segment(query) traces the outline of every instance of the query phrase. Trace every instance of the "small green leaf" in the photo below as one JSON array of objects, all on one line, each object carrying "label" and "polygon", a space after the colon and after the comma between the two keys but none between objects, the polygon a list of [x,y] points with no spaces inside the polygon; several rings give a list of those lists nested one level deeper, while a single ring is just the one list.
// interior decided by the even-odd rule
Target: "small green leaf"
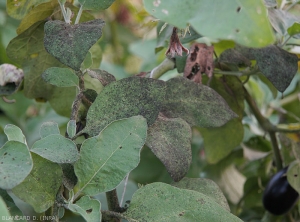
[{"label": "small green leaf", "polygon": [[10,124],[9,124],[5,126],[4,131],[4,132],[7,136],[9,141],[17,141],[25,144],[26,145],[27,145],[25,136],[24,135],[21,129],[18,127],[14,125]]},{"label": "small green leaf", "polygon": [[76,213],[79,213],[86,221],[91,222],[97,222],[101,221],[101,213],[100,211],[101,207],[101,203],[96,199],[92,199],[88,196],[82,196],[75,204],[71,204],[71,202],[68,206],[68,209]]},{"label": "small green leaf", "polygon": [[[225,1],[221,0],[216,0],[212,2],[211,0],[166,0],[162,1],[144,0],[145,9],[153,16],[163,21],[182,29],[186,28],[187,24],[189,24],[200,34],[211,39],[233,40],[238,43],[250,47],[263,47],[273,43],[275,40],[271,25],[270,25],[266,8],[261,0],[229,0]],[[226,25],[224,25],[223,21],[226,21]]]},{"label": "small green leaf", "polygon": [[44,71],[43,75],[42,73],[42,78],[47,82],[50,84],[60,87],[65,87],[78,86],[79,84],[79,78],[71,70],[67,68],[51,67]]},{"label": "small green leaf", "polygon": [[75,70],[79,70],[82,62],[83,62],[89,49],[93,46],[102,35],[102,29],[104,25],[104,21],[100,19],[90,21],[74,25],[67,24],[64,22],[58,20],[50,21],[46,22],[45,27],[45,33],[44,44],[47,51],[61,62]]},{"label": "small green leaf", "polygon": [[167,82],[166,98],[165,98],[161,112],[167,117],[171,118],[175,118],[179,117],[183,119],[193,126],[210,127],[219,127],[223,125],[230,120],[238,116],[230,109],[230,108],[222,97],[212,89],[204,85],[200,85],[187,79],[187,78],[180,77],[178,78],[174,78],[168,81]]},{"label": "small green leaf", "polygon": [[272,150],[272,147],[270,142],[266,140],[263,136],[254,136],[256,137],[251,137],[248,141],[244,143],[247,147],[247,148],[258,151],[264,152],[268,152]]},{"label": "small green leaf", "polygon": [[11,189],[22,182],[29,174],[31,172],[33,165],[32,159],[29,151],[27,147],[24,143],[16,141],[7,141],[4,145],[0,150],[0,188],[5,189]]},{"label": "small green leaf", "polygon": [[263,48],[255,50],[254,53],[258,66],[263,75],[265,75],[280,92],[284,92],[285,90],[290,84],[292,80],[297,72],[298,68],[298,59],[297,55],[289,53],[286,51],[274,45],[270,45],[270,46]]},{"label": "small green leaf", "polygon": [[[181,189],[162,183],[153,183],[140,188],[133,196],[128,209],[124,214],[127,218],[128,221],[143,221],[152,222],[163,221],[167,222],[182,221],[211,221],[234,222],[242,222],[239,218],[232,214],[222,207],[211,198],[199,192],[191,190]],[[150,194],[151,198],[148,198]]]},{"label": "small green leaf", "polygon": [[33,168],[31,172],[22,183],[12,189],[13,193],[19,198],[32,206],[37,213],[41,213],[46,211],[49,207],[53,205],[59,188],[62,182],[62,171],[59,165],[51,162],[33,153],[32,152],[33,164]]},{"label": "small green leaf", "polygon": [[295,35],[300,34],[300,24],[299,22],[295,22],[292,26],[287,29],[287,31],[290,36],[294,36]]},{"label": "small green leaf", "polygon": [[227,201],[226,198],[217,184],[213,181],[209,179],[201,178],[184,178],[180,181],[172,184],[174,186],[183,189],[193,190],[201,193],[213,199],[216,203],[220,204],[223,208],[230,212],[230,209]]},{"label": "small green leaf", "polygon": [[12,17],[16,19],[20,19],[21,20],[31,9],[40,4],[46,2],[50,0],[20,0],[18,1],[8,0],[6,6],[8,14]]},{"label": "small green leaf", "polygon": [[165,166],[174,181],[179,181],[185,176],[189,169],[191,162],[192,158],[191,147],[191,140],[192,134],[190,126],[183,120],[179,118],[173,119],[169,119],[160,116],[148,130],[148,134],[146,144],[152,151],[161,161]]},{"label": "small green leaf", "polygon": [[91,53],[88,51],[84,60],[81,65],[81,70],[84,70],[90,68],[92,66],[93,62]]},{"label": "small green leaf", "polygon": [[56,122],[52,122],[48,121],[50,122],[44,122],[41,126],[40,130],[40,134],[41,138],[47,137],[47,136],[51,135],[56,134],[60,135],[60,131],[57,123]]},{"label": "small green leaf", "polygon": [[90,138],[84,141],[81,147],[80,158],[75,164],[75,174],[77,175],[78,179],[79,192],[83,192],[88,195],[92,195],[111,190],[117,186],[131,170],[137,166],[140,160],[140,151],[144,144],[146,139],[147,129],[146,119],[141,116],[136,116],[130,118],[116,121],[107,126],[98,136]]},{"label": "small green leaf", "polygon": [[300,194],[300,179],[299,181],[300,173],[300,162],[298,161],[293,161],[295,162],[291,163],[288,169],[287,174],[287,179],[290,185]]},{"label": "small green leaf", "polygon": [[13,222],[14,221],[10,218],[12,218],[4,201],[0,195],[0,214],[2,218],[1,218],[2,220],[1,221],[9,222]]},{"label": "small green leaf", "polygon": [[82,6],[83,4],[83,9],[88,10],[102,10],[106,9],[112,5],[112,3],[116,0],[107,0],[103,1],[95,0],[79,0],[79,2]]},{"label": "small green leaf", "polygon": [[163,81],[147,78],[133,77],[129,77],[109,84],[103,89],[89,109],[87,116],[87,121],[86,128],[82,131],[92,136],[98,135],[100,131],[110,123],[115,120],[126,118],[133,116],[140,115],[144,116],[147,120],[148,125],[153,124],[157,117],[165,95],[165,84]]},{"label": "small green leaf", "polygon": [[75,136],[76,132],[76,121],[74,120],[70,120],[67,125],[67,132],[69,137],[71,138]]},{"label": "small green leaf", "polygon": [[35,142],[32,147],[31,151],[41,156],[50,161],[58,163],[72,163],[76,161],[78,159],[79,155],[76,145],[73,141],[67,139],[61,135],[54,134],[43,138],[42,139]]}]

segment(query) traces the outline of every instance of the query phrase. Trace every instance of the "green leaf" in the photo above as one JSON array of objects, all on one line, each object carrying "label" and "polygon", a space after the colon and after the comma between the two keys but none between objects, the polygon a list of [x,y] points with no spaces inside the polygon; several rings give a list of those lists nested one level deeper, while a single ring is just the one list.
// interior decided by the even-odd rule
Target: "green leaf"
[{"label": "green leaf", "polygon": [[47,210],[51,206],[53,205],[59,188],[62,182],[62,171],[59,165],[51,162],[33,153],[32,152],[33,164],[33,168],[31,172],[22,183],[12,189],[13,193],[19,198],[32,206],[37,213],[41,213]]},{"label": "green leaf", "polygon": [[14,221],[10,218],[12,218],[4,201],[0,195],[0,213],[2,221],[11,222],[12,222]]},{"label": "green leaf", "polygon": [[39,4],[50,0],[22,0],[16,1],[12,0],[8,0],[6,6],[8,14],[12,17],[16,19],[21,19],[33,8]]},{"label": "green leaf", "polygon": [[147,78],[133,77],[129,77],[109,84],[100,92],[95,101],[91,106],[87,114],[87,122],[86,127],[83,131],[91,136],[95,136],[110,123],[115,120],[126,118],[133,116],[140,115],[144,116],[147,120],[148,125],[153,124],[157,117],[163,100],[165,95],[165,84],[163,81]]},{"label": "green leaf", "polygon": [[230,209],[227,201],[224,195],[218,185],[213,181],[209,179],[201,178],[184,178],[180,181],[172,184],[174,186],[183,189],[193,190],[201,193],[213,199],[216,203],[220,204],[223,208],[230,212]]},{"label": "green leaf", "polygon": [[274,45],[272,45],[267,47],[260,49],[254,51],[255,58],[257,62],[259,68],[263,75],[265,75],[280,92],[283,92],[290,84],[292,80],[297,72],[298,68],[298,59],[297,55],[289,53],[286,51]]},{"label": "green leaf", "polygon": [[11,189],[22,182],[29,174],[31,172],[33,165],[32,159],[29,151],[27,147],[24,143],[16,141],[7,141],[4,145],[0,150],[0,188],[5,189]]},{"label": "green leaf", "polygon": [[204,85],[201,85],[182,77],[174,78],[168,81],[167,82],[167,86],[166,95],[161,112],[167,117],[171,118],[175,118],[179,117],[183,119],[193,126],[210,127],[220,127],[233,118],[238,116],[229,108],[227,104],[222,97],[217,94],[214,90]]},{"label": "green leaf", "polygon": [[149,127],[147,139],[146,144],[152,151],[161,161],[165,166],[174,181],[179,181],[185,176],[189,169],[191,162],[192,158],[191,147],[191,140],[192,134],[190,126],[183,120],[179,118],[174,119],[170,119],[162,117],[158,117],[154,124]]},{"label": "green leaf", "polygon": [[[273,43],[275,39],[271,26],[268,19],[266,8],[261,0],[237,0],[227,0],[229,1],[217,0],[213,1],[207,0],[166,0],[162,1],[144,0],[144,5],[147,11],[155,17],[163,21],[182,29],[186,28],[188,23],[200,34],[209,38],[214,39],[233,40],[239,44],[251,47],[263,47]],[[224,25],[224,21],[226,21],[226,25]]]},{"label": "green leaf", "polygon": [[270,142],[266,140],[263,136],[257,136],[250,138],[247,142],[243,143],[247,146],[247,148],[258,151],[264,152],[268,152],[272,150],[272,147]]},{"label": "green leaf", "polygon": [[75,164],[75,174],[77,175],[78,179],[79,192],[83,192],[88,195],[92,195],[111,190],[117,186],[131,170],[137,166],[140,160],[140,151],[144,144],[146,139],[147,124],[145,119],[141,116],[137,116],[126,119],[116,121],[107,126],[98,136],[85,140],[81,147],[80,158]]},{"label": "green leaf", "polygon": [[71,138],[75,136],[76,132],[76,121],[74,120],[70,120],[67,125],[67,132],[69,137]]},{"label": "green leaf", "polygon": [[292,26],[287,29],[287,31],[290,36],[293,36],[297,34],[300,34],[300,24],[299,22],[295,22]]},{"label": "green leaf", "polygon": [[92,53],[91,55],[90,51],[88,51],[84,60],[81,65],[81,70],[84,70],[90,68],[93,63],[92,57]]},{"label": "green leaf", "polygon": [[45,27],[45,33],[44,44],[47,51],[61,62],[75,70],[79,70],[82,62],[83,62],[89,49],[93,46],[102,35],[102,29],[104,25],[104,21],[100,19],[90,21],[74,25],[67,24],[64,22],[58,20],[46,22]]},{"label": "green leaf", "polygon": [[83,5],[83,9],[88,10],[102,10],[106,9],[112,5],[112,3],[116,0],[107,0],[103,1],[93,0],[78,0],[81,5]]},{"label": "green leaf", "polygon": [[17,29],[17,34],[20,34],[30,27],[32,25],[37,22],[45,19],[51,15],[56,7],[59,5],[57,0],[54,0],[40,4],[37,6],[31,9],[27,15],[22,19],[20,24],[18,28]]},{"label": "green leaf", "polygon": [[41,156],[46,159],[56,163],[72,163],[76,161],[78,159],[79,155],[76,145],[72,140],[67,139],[61,135],[53,134],[55,135],[50,135],[41,139],[41,140],[36,141],[33,145],[31,151]]},{"label": "green leaf", "polygon": [[79,78],[73,72],[73,71],[67,68],[51,67],[44,71],[43,75],[42,73],[42,78],[47,82],[50,84],[60,87],[65,87],[78,86],[79,84]]},{"label": "green leaf", "polygon": [[94,199],[92,199],[88,196],[82,196],[75,204],[71,204],[71,202],[68,206],[68,209],[76,213],[79,213],[86,221],[91,222],[97,222],[101,221],[101,214],[100,210],[101,208],[101,204],[98,200]]},{"label": "green leaf", "polygon": [[25,136],[24,135],[21,129],[18,127],[14,125],[10,124],[9,124],[5,126],[4,131],[4,132],[7,136],[9,141],[17,141],[25,144],[26,145],[27,145]]},{"label": "green leaf", "polygon": [[225,157],[234,149],[240,144],[243,138],[244,130],[243,125],[239,119],[233,119],[224,125],[218,128],[198,128],[203,138],[204,142],[205,154],[208,162],[212,164],[218,162]]},{"label": "green leaf", "polygon": [[300,194],[300,183],[299,179],[300,173],[300,162],[298,161],[293,161],[295,162],[291,163],[288,169],[287,174],[287,179],[290,185]]},{"label": "green leaf", "polygon": [[163,221],[167,222],[180,221],[211,221],[234,222],[241,222],[242,220],[232,214],[222,207],[212,199],[203,194],[196,191],[181,189],[162,183],[152,183],[141,188],[134,194],[129,207],[124,214],[129,222],[138,221],[146,221],[150,222]]},{"label": "green leaf", "polygon": [[46,137],[50,135],[56,134],[60,135],[60,131],[57,123],[56,122],[52,122],[48,121],[50,122],[45,122],[41,125],[40,130],[40,137],[42,138]]}]

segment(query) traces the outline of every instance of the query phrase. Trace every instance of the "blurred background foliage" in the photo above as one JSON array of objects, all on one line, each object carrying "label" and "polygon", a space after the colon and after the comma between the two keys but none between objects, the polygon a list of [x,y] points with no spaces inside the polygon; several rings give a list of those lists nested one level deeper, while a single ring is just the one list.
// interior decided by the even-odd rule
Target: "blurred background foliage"
[{"label": "blurred background foliage", "polygon": [[[271,144],[269,139],[261,129],[246,103],[242,120],[244,132],[243,140],[227,156],[216,163],[208,162],[206,156],[204,142],[199,130],[194,127],[193,132],[192,148],[193,158],[187,177],[203,177],[212,179],[219,185],[227,198],[231,207],[231,211],[245,221],[261,221],[265,214],[261,200],[264,187],[274,172]],[[97,52],[103,57],[99,68],[114,74],[117,80],[143,72],[148,72],[161,63],[165,58],[165,52],[168,45],[168,38],[161,43],[157,39],[158,28],[157,27],[158,21],[147,13],[144,8],[142,0],[116,0],[110,8],[99,13],[91,13],[97,18],[102,18],[106,23],[103,32],[103,36],[99,42],[101,52]],[[256,102],[262,114],[275,124],[281,124],[286,127],[291,127],[300,123],[300,75],[299,71],[283,94],[277,91],[271,83],[262,75],[251,76],[246,86],[248,91]],[[23,131],[30,146],[39,138],[39,128],[44,121],[54,121],[59,124],[63,136],[68,118],[58,115],[49,104],[26,98],[21,91],[8,97],[9,100],[17,100],[13,103],[0,102],[0,146],[4,144],[6,140],[3,131],[5,125],[10,123],[19,126]],[[129,199],[138,186],[156,181],[171,183],[172,181],[164,166],[147,147],[144,147],[141,156],[141,161],[138,167],[131,172],[125,199]],[[16,31],[21,21],[12,18],[7,14],[5,1],[0,1],[0,65],[4,63],[12,63],[6,55],[6,48],[10,40],[17,36]],[[299,158],[300,134],[296,133],[285,134],[281,133],[278,136],[281,149],[285,163],[289,163]],[[235,46],[232,41],[222,41],[214,45],[217,55],[226,49]],[[276,219],[278,221],[289,221],[291,217],[296,221],[300,219],[297,205],[290,213]],[[160,77],[165,80],[180,74],[175,69]],[[20,208],[32,214],[32,209],[23,203]],[[105,196],[97,196],[103,204],[105,210]],[[299,6],[292,8],[291,13],[299,13]],[[67,219],[75,221],[75,216],[66,214]],[[207,42],[206,38],[199,38],[197,42]],[[123,183],[118,187],[119,195],[122,191]],[[157,46],[163,49],[155,53]],[[184,46],[189,47],[190,43],[186,42]]]}]

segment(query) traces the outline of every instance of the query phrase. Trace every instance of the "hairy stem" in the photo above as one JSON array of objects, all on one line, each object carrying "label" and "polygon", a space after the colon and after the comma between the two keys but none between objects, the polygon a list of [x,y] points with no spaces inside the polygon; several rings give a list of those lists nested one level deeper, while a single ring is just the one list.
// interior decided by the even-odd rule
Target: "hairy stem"
[{"label": "hairy stem", "polygon": [[72,106],[72,110],[70,120],[74,120],[77,121],[77,117],[80,105],[82,101],[84,88],[84,83],[83,76],[79,76],[79,91],[74,101]]},{"label": "hairy stem", "polygon": [[158,79],[160,77],[165,73],[170,70],[173,70],[175,67],[175,62],[172,60],[168,58],[165,59],[165,60],[151,71],[150,78]]},{"label": "hairy stem", "polygon": [[83,3],[80,7],[80,8],[76,17],[75,24],[78,24],[81,17],[81,15],[83,11],[83,5],[84,5]]},{"label": "hairy stem", "polygon": [[[120,212],[120,207],[116,189],[114,189],[111,191],[106,192],[106,196],[108,207],[109,210],[115,212]],[[111,217],[109,221],[114,222],[120,222],[121,220],[119,218]]]}]

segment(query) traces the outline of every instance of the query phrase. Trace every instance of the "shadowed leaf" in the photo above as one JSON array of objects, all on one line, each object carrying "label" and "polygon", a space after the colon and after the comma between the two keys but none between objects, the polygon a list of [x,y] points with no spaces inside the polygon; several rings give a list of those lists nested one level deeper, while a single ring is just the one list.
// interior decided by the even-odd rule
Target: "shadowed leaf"
[{"label": "shadowed leaf", "polygon": [[44,71],[43,75],[42,73],[42,78],[47,82],[50,84],[60,87],[65,87],[78,86],[79,82],[78,76],[75,75],[70,69],[66,68],[51,67]]},{"label": "shadowed leaf", "polygon": [[83,9],[90,10],[102,10],[106,9],[111,6],[111,4],[116,0],[107,0],[103,1],[95,0],[79,0],[80,4],[83,4]]}]

